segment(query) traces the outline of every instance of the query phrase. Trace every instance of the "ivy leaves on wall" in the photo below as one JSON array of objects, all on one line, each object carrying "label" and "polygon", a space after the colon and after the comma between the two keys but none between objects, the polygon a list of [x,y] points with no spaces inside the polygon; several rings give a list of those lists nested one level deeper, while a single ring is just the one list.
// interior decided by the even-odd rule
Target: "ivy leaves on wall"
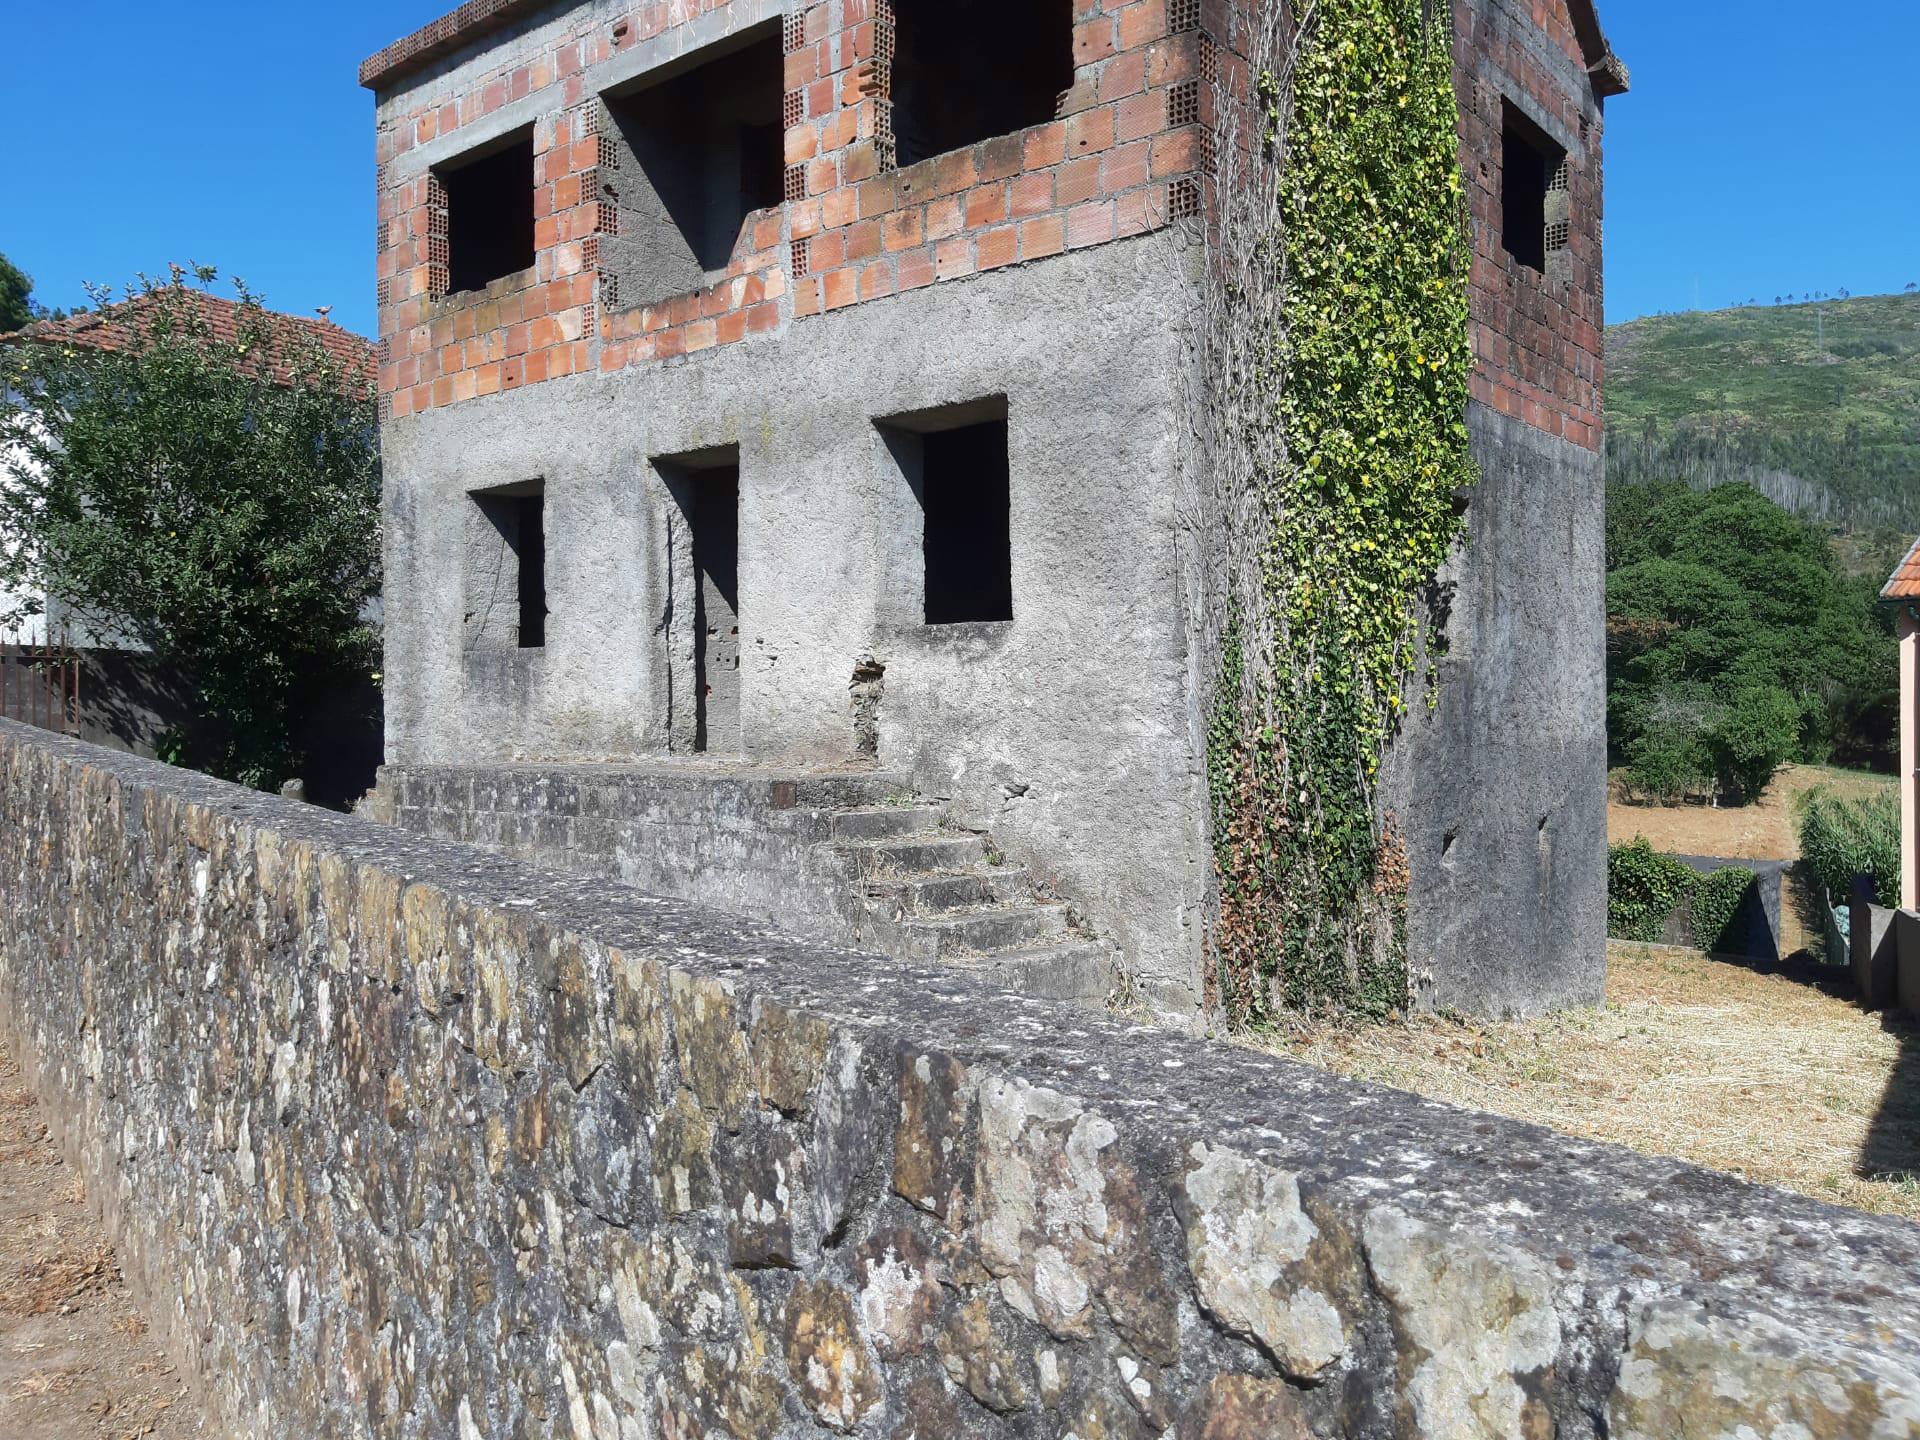
[{"label": "ivy leaves on wall", "polygon": [[1268,169],[1280,191],[1269,281],[1280,287],[1277,330],[1265,339],[1259,386],[1266,392],[1246,421],[1279,432],[1250,444],[1271,462],[1250,466],[1264,541],[1239,563],[1258,567],[1257,585],[1233,581],[1209,754],[1220,912],[1216,945],[1218,994],[1237,1024],[1257,1024],[1284,1008],[1392,1011],[1409,1000],[1404,931],[1405,858],[1376,797],[1382,759],[1419,665],[1422,597],[1460,534],[1455,494],[1473,480],[1465,421],[1472,358],[1468,324],[1469,261],[1448,19],[1419,0],[1339,0],[1317,6],[1291,46],[1288,73],[1260,77],[1269,112]]}]

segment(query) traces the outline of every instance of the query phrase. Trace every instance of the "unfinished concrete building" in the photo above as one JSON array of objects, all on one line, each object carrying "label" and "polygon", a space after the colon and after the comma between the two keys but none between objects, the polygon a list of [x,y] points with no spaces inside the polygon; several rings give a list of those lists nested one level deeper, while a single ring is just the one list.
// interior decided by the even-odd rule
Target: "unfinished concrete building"
[{"label": "unfinished concrete building", "polygon": [[[1218,74],[1256,6],[1230,0],[475,0],[362,66],[378,101],[380,327],[387,491],[387,801],[399,823],[903,955],[984,969],[1023,989],[1099,1002],[1118,972],[1161,1011],[1193,1013],[1204,992],[1211,865],[1204,727],[1211,678],[1186,611],[1196,542],[1175,511],[1181,467],[1197,464],[1188,380]],[[1626,86],[1588,0],[1458,0],[1455,67],[1473,220],[1473,445],[1484,476],[1469,505],[1437,710],[1417,714],[1397,744],[1387,789],[1409,844],[1409,942],[1430,1003],[1516,1012],[1599,997],[1605,929],[1600,209],[1603,100]]]}]

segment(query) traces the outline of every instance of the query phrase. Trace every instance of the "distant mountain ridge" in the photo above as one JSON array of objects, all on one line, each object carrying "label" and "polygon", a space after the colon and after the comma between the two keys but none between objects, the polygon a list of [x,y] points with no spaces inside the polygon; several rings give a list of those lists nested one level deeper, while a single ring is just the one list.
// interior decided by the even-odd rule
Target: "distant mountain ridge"
[{"label": "distant mountain ridge", "polygon": [[1788,509],[1851,530],[1887,529],[1920,534],[1920,293],[1650,317],[1611,327],[1606,335],[1609,484],[1679,478],[1702,487],[1745,480]]}]

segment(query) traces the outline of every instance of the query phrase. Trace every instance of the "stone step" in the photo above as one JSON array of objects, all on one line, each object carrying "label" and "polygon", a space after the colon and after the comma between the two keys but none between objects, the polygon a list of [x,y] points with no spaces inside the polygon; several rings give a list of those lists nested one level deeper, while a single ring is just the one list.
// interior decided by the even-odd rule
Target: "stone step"
[{"label": "stone step", "polygon": [[946,814],[944,806],[910,804],[838,811],[831,818],[831,832],[833,840],[879,840],[937,831]]},{"label": "stone step", "polygon": [[1066,905],[1028,903],[996,908],[982,908],[908,917],[899,925],[907,946],[907,958],[918,961],[964,957],[989,956],[1058,940],[1068,933]]},{"label": "stone step", "polygon": [[879,807],[915,795],[913,787],[908,777],[878,771],[869,772],[799,773],[787,780],[791,790],[784,789],[782,778],[776,777],[769,782],[769,790],[776,808],[791,797],[791,803],[801,807]]},{"label": "stone step", "polygon": [[1068,943],[1026,948],[983,956],[947,959],[944,963],[1011,990],[1041,998],[1065,1001],[1096,1009],[1105,1009],[1113,981],[1113,954],[1107,945],[1092,941],[1072,941]]},{"label": "stone step", "polygon": [[879,881],[869,887],[869,900],[890,908],[890,913],[897,919],[984,907],[1024,903],[1034,900],[1031,872],[1023,866],[1006,866],[941,874],[918,875],[890,881]]},{"label": "stone step", "polygon": [[854,862],[855,872],[861,876],[926,874],[959,870],[981,863],[987,856],[986,841],[977,834],[953,831],[929,831],[876,840],[842,842],[834,847]]}]

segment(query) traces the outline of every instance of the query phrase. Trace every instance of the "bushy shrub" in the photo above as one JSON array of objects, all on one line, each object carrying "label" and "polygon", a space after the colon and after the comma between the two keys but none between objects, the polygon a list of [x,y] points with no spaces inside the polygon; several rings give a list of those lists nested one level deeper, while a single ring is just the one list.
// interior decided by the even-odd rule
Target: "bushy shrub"
[{"label": "bushy shrub", "polygon": [[[298,722],[334,695],[377,679],[379,650],[367,603],[380,594],[380,462],[375,394],[366,366],[325,344],[315,328],[269,311],[239,285],[239,303],[217,313],[177,269],[169,281],[144,280],[104,312],[122,342],[109,347],[30,343],[7,348],[0,407],[0,610],[34,613],[50,595],[91,627],[142,647],[191,686],[195,721],[167,738],[166,759],[271,790],[302,767]],[[215,272],[203,266],[194,277],[210,286]]]},{"label": "bushy shrub", "polygon": [[1725,789],[1732,789],[1747,803],[1758,800],[1781,766],[1799,750],[1802,707],[1778,690],[1750,686],[1736,693],[1721,714],[1708,742],[1717,781]]},{"label": "bushy shrub", "polygon": [[1740,937],[1732,932],[1745,900],[1756,879],[1754,872],[1742,867],[1729,867],[1698,878],[1692,886],[1691,911],[1692,929],[1696,947],[1709,952],[1733,953],[1737,951]]},{"label": "bushy shrub", "polygon": [[1711,757],[1701,736],[1683,725],[1666,723],[1650,725],[1627,746],[1625,778],[1631,792],[1637,797],[1670,804],[1710,788]]},{"label": "bushy shrub", "polygon": [[1652,943],[1659,941],[1669,916],[1690,896],[1698,877],[1680,861],[1656,851],[1643,837],[1609,848],[1608,933],[1611,938]]},{"label": "bushy shrub", "polygon": [[1801,857],[1833,903],[1847,903],[1855,875],[1869,876],[1879,905],[1898,906],[1901,882],[1900,815],[1897,795],[1891,791],[1862,797],[1841,797],[1824,788],[1811,792],[1802,803],[1799,818]]}]

